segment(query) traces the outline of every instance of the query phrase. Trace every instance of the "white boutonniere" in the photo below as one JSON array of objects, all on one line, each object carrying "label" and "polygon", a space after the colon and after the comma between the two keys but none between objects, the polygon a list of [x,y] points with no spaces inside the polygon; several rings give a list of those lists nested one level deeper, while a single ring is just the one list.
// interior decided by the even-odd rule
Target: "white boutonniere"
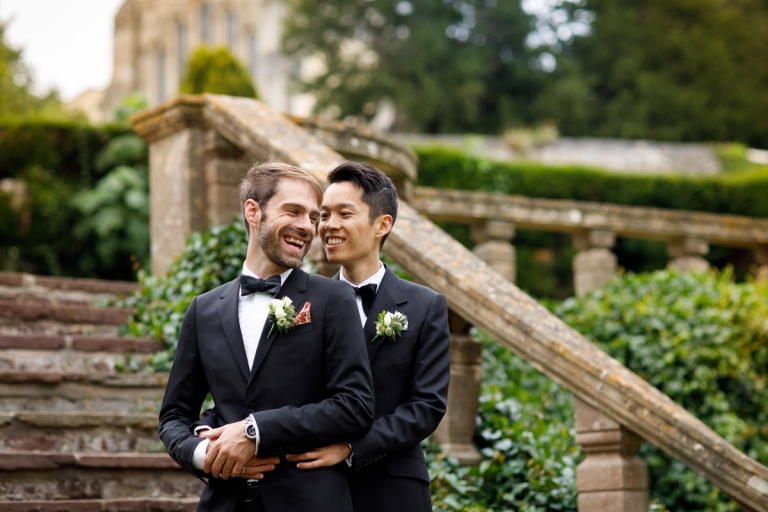
[{"label": "white boutonniere", "polygon": [[405,315],[398,311],[394,313],[383,311],[379,315],[375,325],[376,329],[376,335],[371,341],[371,342],[375,341],[378,337],[388,338],[394,341],[398,337],[402,334],[402,331],[406,330],[408,326],[408,321]]},{"label": "white boutonniere", "polygon": [[296,312],[291,299],[287,297],[283,297],[283,299],[274,299],[270,301],[268,318],[272,324],[268,336],[269,338],[276,325],[279,333],[286,333],[292,328],[296,317]]}]

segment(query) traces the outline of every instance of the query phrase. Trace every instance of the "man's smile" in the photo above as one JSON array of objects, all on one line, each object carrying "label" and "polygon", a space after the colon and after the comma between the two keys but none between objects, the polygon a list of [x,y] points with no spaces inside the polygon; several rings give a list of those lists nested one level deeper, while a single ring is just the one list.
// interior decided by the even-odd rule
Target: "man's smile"
[{"label": "man's smile", "polygon": [[336,236],[329,236],[325,238],[326,246],[334,246],[342,244],[345,240],[343,238]]},{"label": "man's smile", "polygon": [[290,248],[294,251],[298,252],[302,251],[307,241],[293,236],[288,235],[283,237],[283,239]]}]

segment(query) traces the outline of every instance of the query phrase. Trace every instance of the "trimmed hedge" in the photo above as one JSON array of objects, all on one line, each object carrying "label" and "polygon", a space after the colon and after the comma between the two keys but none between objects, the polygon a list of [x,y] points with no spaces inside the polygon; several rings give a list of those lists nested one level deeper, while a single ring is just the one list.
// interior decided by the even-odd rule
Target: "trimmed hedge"
[{"label": "trimmed hedge", "polygon": [[579,200],[742,215],[768,218],[768,170],[758,170],[707,177],[692,177],[673,175],[656,176],[633,174],[622,174],[576,166],[553,167],[531,162],[496,162],[469,156],[457,149],[433,146],[415,149],[419,159],[419,185],[445,188],[488,191],[542,198]]},{"label": "trimmed hedge", "polygon": [[31,167],[39,167],[55,170],[57,176],[64,179],[76,180],[81,186],[89,186],[102,174],[94,167],[94,157],[113,137],[130,132],[130,128],[123,126],[112,126],[96,127],[74,122],[26,121],[3,121],[0,125],[0,179],[16,177],[25,170]]},{"label": "trimmed hedge", "polygon": [[[757,168],[735,171],[712,177],[630,175],[576,166],[550,166],[529,162],[496,162],[467,155],[460,150],[438,146],[414,148],[420,159],[419,185],[433,187],[487,191],[543,198],[568,199],[762,217],[768,217],[768,170]],[[575,253],[570,235],[518,229],[514,241],[517,252],[518,286],[535,297],[565,299],[573,294],[572,259]],[[665,268],[668,258],[664,242],[619,238],[614,249],[620,266],[629,271],[644,272]],[[706,257],[717,269],[731,264],[739,280],[743,280],[753,268],[753,258],[748,249],[713,247]],[[469,248],[473,247],[468,226],[440,223],[446,231]]]}]

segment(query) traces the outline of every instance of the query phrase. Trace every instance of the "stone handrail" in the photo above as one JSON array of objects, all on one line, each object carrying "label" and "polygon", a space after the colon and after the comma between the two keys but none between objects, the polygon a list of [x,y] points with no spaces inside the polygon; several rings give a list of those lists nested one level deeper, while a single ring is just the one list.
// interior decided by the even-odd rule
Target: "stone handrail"
[{"label": "stone handrail", "polygon": [[470,223],[488,219],[512,222],[516,228],[564,232],[575,232],[581,230],[600,230],[613,232],[616,236],[649,239],[690,238],[705,240],[714,245],[741,247],[752,247],[768,243],[768,219],[678,210],[567,200],[542,199],[496,193],[416,187],[412,204],[416,210],[434,220],[462,223]]},{"label": "stone handrail", "polygon": [[[688,412],[602,351],[504,278],[407,204],[401,204],[398,221],[386,244],[387,255],[419,280],[445,295],[452,309],[491,335],[500,343],[525,359],[536,368],[571,391],[578,397],[694,469],[746,507],[753,510],[768,511],[768,469],[737,450]],[[148,139],[156,138],[172,124],[202,121],[247,154],[296,164],[323,182],[329,170],[344,159],[291,121],[253,100],[210,95],[195,98],[182,98],[134,118],[136,132]]]}]

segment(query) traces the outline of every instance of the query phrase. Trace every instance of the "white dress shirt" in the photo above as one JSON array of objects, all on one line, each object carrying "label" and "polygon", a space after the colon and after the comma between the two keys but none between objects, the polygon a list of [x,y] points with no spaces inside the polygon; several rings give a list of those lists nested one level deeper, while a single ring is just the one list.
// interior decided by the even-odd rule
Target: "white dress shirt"
[{"label": "white dress shirt", "polygon": [[[269,302],[274,298],[271,294],[257,292],[246,296],[238,295],[238,317],[249,369],[252,369],[256,353],[263,329],[266,323],[269,311]],[[205,456],[209,442],[207,438],[198,444],[193,453],[193,466],[197,469],[203,469]],[[242,274],[256,278],[260,277],[251,271],[244,262]],[[290,269],[280,275],[282,286],[294,269]],[[256,433],[256,454],[260,441],[258,425],[255,425]],[[194,432],[197,436],[200,431],[211,429],[207,426],[198,426]]]},{"label": "white dress shirt", "polygon": [[[386,269],[383,264],[380,263],[380,267],[378,271],[370,277],[358,285],[353,284],[346,279],[342,268],[339,275],[341,281],[345,282],[354,287],[361,287],[370,284],[375,284],[377,293],[386,271]],[[356,301],[362,325],[365,326],[368,317],[365,314],[362,303],[362,299],[360,296],[356,296]],[[371,311],[371,313],[378,315],[379,312],[375,312]]]},{"label": "white dress shirt", "polygon": [[[369,284],[375,284],[377,293],[386,271],[384,265],[380,263],[380,267],[378,271],[370,277],[358,285],[355,285],[347,280],[344,275],[343,269],[339,272],[340,281],[344,282],[354,287],[360,287]],[[365,314],[362,302],[362,298],[360,296],[356,296],[356,301],[362,325],[364,327],[368,317]],[[353,462],[354,453],[351,453],[345,460],[348,466],[351,467]],[[372,313],[377,314],[376,312],[371,311]]]}]

